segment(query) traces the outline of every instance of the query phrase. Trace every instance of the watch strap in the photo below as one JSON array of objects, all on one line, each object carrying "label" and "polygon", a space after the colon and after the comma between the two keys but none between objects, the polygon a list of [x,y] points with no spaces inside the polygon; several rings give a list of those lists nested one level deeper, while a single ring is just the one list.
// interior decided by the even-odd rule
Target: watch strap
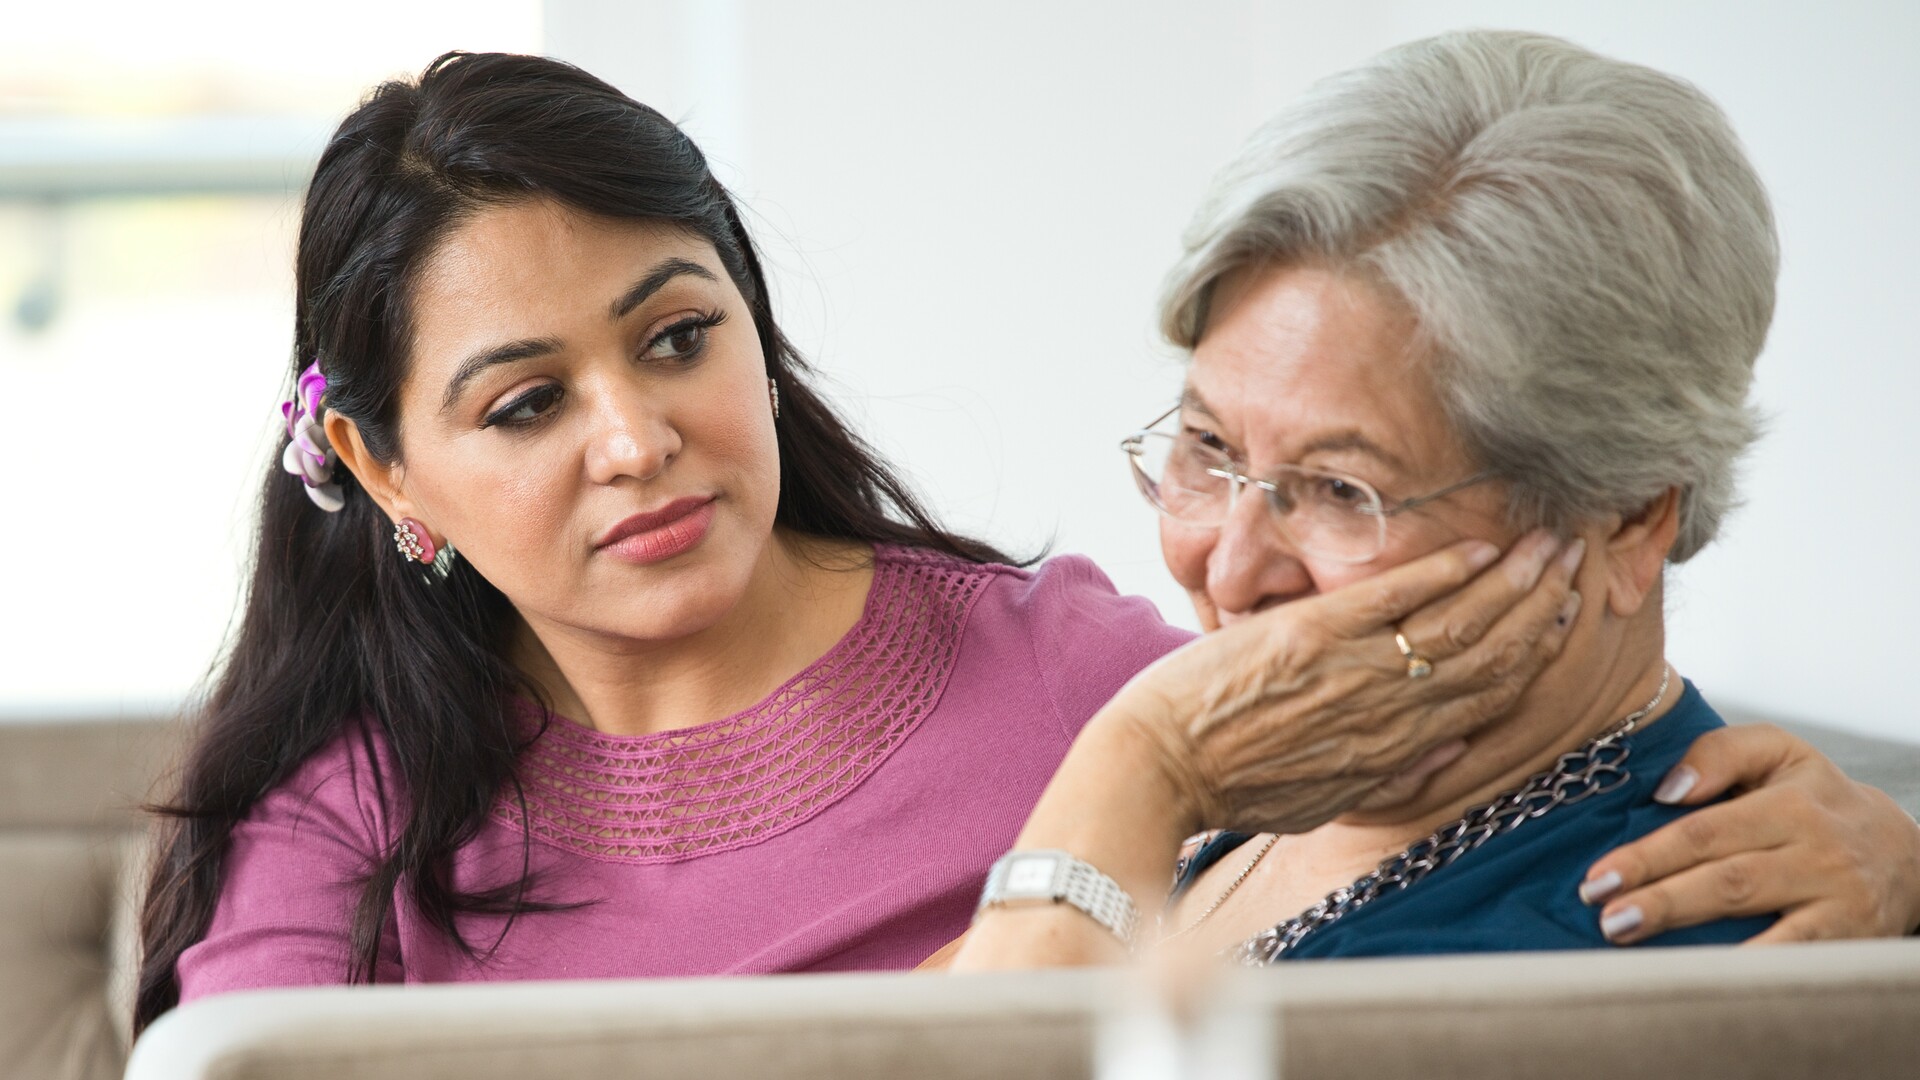
[{"label": "watch strap", "polygon": [[1131,949],[1139,916],[1130,895],[1113,879],[1095,867],[1063,850],[1014,851],[997,860],[991,869],[976,913],[997,907],[1045,903],[1064,903],[1089,916]]}]

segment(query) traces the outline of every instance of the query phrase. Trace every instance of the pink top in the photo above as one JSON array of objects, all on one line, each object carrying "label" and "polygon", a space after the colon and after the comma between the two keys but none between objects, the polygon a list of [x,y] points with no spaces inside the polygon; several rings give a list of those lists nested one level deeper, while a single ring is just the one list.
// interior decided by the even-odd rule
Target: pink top
[{"label": "pink top", "polygon": [[[647,736],[608,736],[558,717],[522,761],[527,813],[504,801],[478,837],[455,856],[454,878],[463,889],[512,881],[521,867],[523,822],[531,830],[536,899],[593,902],[568,911],[522,915],[486,961],[468,958],[401,902],[385,936],[379,982],[707,975],[912,967],[965,930],[988,865],[1007,849],[1077,731],[1134,673],[1190,636],[1163,623],[1147,600],[1118,596],[1101,571],[1082,556],[1052,558],[1035,571],[975,565],[912,549],[882,547],[863,616],[832,650],[750,710],[699,727]],[[392,829],[372,779],[386,764],[346,732],[261,801],[234,832],[222,895],[207,935],[177,961],[183,1001],[226,990],[345,982],[357,877]],[[473,916],[461,926],[482,951],[499,936],[502,919]]]}]

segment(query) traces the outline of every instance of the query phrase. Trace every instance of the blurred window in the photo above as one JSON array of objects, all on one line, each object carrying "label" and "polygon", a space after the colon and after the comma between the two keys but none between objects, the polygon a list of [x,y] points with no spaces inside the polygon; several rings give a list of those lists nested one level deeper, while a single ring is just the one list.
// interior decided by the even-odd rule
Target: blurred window
[{"label": "blurred window", "polygon": [[257,493],[274,437],[290,344],[292,254],[302,187],[331,127],[379,80],[415,73],[448,48],[540,51],[541,13],[538,0],[471,0],[455,7],[417,2],[345,0],[316,9],[216,0],[190,5],[22,5],[10,10],[0,44],[0,379],[10,406],[0,424],[5,526],[0,532],[0,719],[109,714],[174,706],[205,677],[237,612]]}]

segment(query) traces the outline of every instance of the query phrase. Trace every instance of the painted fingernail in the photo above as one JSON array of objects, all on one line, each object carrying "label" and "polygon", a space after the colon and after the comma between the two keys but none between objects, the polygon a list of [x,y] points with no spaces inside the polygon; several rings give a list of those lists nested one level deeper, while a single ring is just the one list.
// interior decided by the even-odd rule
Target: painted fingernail
[{"label": "painted fingernail", "polygon": [[1586,549],[1586,541],[1582,538],[1577,538],[1563,550],[1559,560],[1559,565],[1566,573],[1570,575],[1577,571],[1583,559]]},{"label": "painted fingernail", "polygon": [[1577,615],[1581,607],[1583,600],[1582,595],[1577,591],[1572,591],[1565,600],[1557,620],[1557,624],[1563,627],[1569,625]]},{"label": "painted fingernail", "polygon": [[1636,906],[1628,906],[1612,914],[1604,916],[1601,921],[1602,934],[1610,941],[1617,941],[1623,936],[1640,927],[1644,920],[1642,911]]},{"label": "painted fingernail", "polygon": [[1616,871],[1609,871],[1602,875],[1579,885],[1578,894],[1582,903],[1590,906],[1604,902],[1618,892],[1622,884],[1622,876]]},{"label": "painted fingernail", "polygon": [[1469,566],[1476,571],[1483,569],[1496,561],[1500,555],[1500,549],[1494,544],[1483,541],[1476,541],[1469,546],[1466,553],[1466,560]]},{"label": "painted fingernail", "polygon": [[1696,770],[1688,766],[1680,765],[1670,770],[1656,790],[1653,797],[1656,802],[1671,805],[1679,803],[1696,785],[1700,778]]}]

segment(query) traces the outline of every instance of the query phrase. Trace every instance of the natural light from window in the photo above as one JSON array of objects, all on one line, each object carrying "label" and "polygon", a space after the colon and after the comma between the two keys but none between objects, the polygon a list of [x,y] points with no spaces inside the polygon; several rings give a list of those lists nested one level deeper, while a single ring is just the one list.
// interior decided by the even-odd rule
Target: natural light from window
[{"label": "natural light from window", "polygon": [[197,4],[189,18],[168,5],[25,5],[10,11],[0,45],[0,372],[12,405],[0,431],[0,456],[8,465],[0,563],[8,568],[0,638],[0,717],[85,716],[168,709],[192,691],[215,658],[236,608],[256,495],[269,453],[289,359],[292,254],[301,187],[333,124],[381,78],[415,72],[448,48],[540,50],[541,8],[534,0],[475,0],[459,5],[346,0],[319,10],[227,1]]}]

